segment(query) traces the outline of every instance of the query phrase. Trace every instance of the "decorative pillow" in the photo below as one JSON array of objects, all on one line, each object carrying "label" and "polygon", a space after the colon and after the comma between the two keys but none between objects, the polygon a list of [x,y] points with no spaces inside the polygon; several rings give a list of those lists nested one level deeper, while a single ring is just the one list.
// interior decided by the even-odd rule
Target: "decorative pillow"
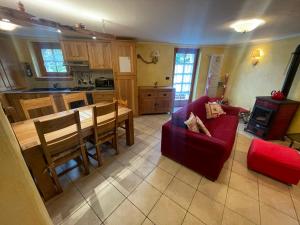
[{"label": "decorative pillow", "polygon": [[196,121],[199,128],[200,126],[201,131],[203,131],[203,133],[210,137],[211,137],[211,135],[207,128],[205,126],[201,119],[197,116],[196,117]]},{"label": "decorative pillow", "polygon": [[187,125],[188,129],[188,130],[199,133],[199,129],[197,123],[197,121],[195,115],[191,112],[189,119],[184,122]]},{"label": "decorative pillow", "polygon": [[207,102],[209,103],[205,104],[206,111],[206,115],[207,119],[216,118],[220,116],[221,115],[226,114],[223,110],[221,106],[221,105],[217,104],[219,103],[213,102]]}]

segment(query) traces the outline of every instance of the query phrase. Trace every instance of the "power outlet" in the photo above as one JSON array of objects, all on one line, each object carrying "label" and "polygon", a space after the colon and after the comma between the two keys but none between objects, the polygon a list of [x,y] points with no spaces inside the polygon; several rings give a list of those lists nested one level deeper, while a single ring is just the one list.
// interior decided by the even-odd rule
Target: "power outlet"
[{"label": "power outlet", "polygon": [[170,80],[170,77],[168,76],[165,77],[166,80]]}]

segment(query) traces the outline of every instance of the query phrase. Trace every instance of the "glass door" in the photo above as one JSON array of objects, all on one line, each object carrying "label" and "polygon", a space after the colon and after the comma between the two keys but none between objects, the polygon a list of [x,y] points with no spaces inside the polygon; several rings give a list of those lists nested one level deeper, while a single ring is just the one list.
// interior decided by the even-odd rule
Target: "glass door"
[{"label": "glass door", "polygon": [[188,103],[191,100],[194,81],[197,64],[198,59],[199,49],[184,48],[175,48],[175,56],[174,65],[173,72],[174,70],[173,77],[173,87],[175,88],[175,92],[174,107],[181,107]]}]

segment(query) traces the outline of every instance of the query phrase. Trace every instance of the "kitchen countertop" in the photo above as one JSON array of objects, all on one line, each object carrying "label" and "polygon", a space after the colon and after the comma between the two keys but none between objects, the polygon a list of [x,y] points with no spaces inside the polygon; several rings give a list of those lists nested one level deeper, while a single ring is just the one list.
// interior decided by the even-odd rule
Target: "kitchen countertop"
[{"label": "kitchen countertop", "polygon": [[3,92],[4,93],[10,94],[11,93],[18,93],[16,94],[27,93],[64,93],[81,92],[85,92],[89,93],[94,92],[112,92],[116,90],[112,89],[85,89],[67,88],[34,88],[32,89],[12,90]]}]

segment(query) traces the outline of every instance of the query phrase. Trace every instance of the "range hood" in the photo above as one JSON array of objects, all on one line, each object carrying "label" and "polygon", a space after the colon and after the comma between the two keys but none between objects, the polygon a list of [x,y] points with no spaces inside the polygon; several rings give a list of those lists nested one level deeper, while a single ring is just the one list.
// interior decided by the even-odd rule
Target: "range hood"
[{"label": "range hood", "polygon": [[88,61],[74,61],[70,62],[65,62],[65,64],[63,65],[70,67],[89,67],[89,65]]}]

